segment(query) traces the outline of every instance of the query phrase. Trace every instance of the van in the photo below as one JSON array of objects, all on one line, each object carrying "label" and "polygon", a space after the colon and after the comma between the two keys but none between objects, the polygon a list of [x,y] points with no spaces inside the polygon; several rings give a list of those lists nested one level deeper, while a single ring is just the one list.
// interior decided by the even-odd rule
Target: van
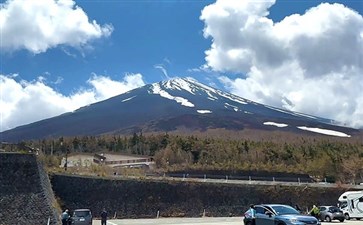
[{"label": "van", "polygon": [[347,191],[340,196],[338,200],[340,209],[342,210],[346,220],[348,220],[354,218],[358,220],[362,219],[363,217],[363,191]]}]

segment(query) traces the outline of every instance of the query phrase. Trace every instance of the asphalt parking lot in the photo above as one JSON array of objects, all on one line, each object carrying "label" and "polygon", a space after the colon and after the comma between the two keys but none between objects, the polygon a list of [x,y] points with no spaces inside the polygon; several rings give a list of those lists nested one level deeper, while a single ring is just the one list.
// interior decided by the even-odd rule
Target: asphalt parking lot
[{"label": "asphalt parking lot", "polygon": [[[242,217],[204,217],[202,218],[170,218],[148,219],[134,219],[112,220],[108,220],[107,225],[243,225]],[[363,225],[363,221],[351,220],[342,222],[337,221],[327,222],[322,222],[322,225],[336,225],[340,224],[345,225]],[[94,220],[92,225],[99,225],[101,224],[100,220]]]}]

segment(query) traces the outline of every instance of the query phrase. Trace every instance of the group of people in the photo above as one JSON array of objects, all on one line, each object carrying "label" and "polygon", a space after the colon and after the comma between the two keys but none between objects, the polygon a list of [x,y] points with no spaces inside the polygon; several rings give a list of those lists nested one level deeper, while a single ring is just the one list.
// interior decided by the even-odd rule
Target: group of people
[{"label": "group of people", "polygon": [[[62,225],[70,225],[71,223],[71,217],[70,213],[68,209],[65,209],[63,213],[62,212],[61,217]],[[101,225],[106,225],[107,223],[107,217],[108,215],[106,210],[104,208],[100,214],[101,220]]]}]

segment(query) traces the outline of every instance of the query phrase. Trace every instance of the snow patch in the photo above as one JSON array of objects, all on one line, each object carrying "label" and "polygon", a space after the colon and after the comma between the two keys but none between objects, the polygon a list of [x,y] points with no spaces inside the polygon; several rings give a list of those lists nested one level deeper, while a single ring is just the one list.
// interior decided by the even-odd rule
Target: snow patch
[{"label": "snow patch", "polygon": [[120,102],[125,102],[130,100],[136,97],[137,96],[133,96],[131,97],[123,100]]},{"label": "snow patch", "polygon": [[212,111],[208,110],[197,110],[198,113],[204,114],[208,113],[212,113]]},{"label": "snow patch", "polygon": [[265,125],[269,125],[278,127],[282,128],[280,127],[286,127],[289,125],[285,124],[272,122],[266,122],[262,123]]},{"label": "snow patch", "polygon": [[186,80],[179,78],[177,79],[175,79],[167,81],[164,84],[163,82],[163,86],[167,88],[167,89],[171,89],[184,90],[194,95],[195,95],[195,93],[192,88],[190,82],[187,82]]},{"label": "snow patch", "polygon": [[219,91],[218,90],[218,94],[221,95],[221,96],[231,100],[232,101],[242,104],[248,104],[244,99],[237,96],[235,96]]},{"label": "snow patch", "polygon": [[314,128],[302,126],[298,127],[296,127],[300,129],[309,131],[323,134],[328,135],[342,137],[351,137],[351,136],[342,132],[336,131],[325,129],[318,128]]},{"label": "snow patch", "polygon": [[317,119],[317,117],[302,113],[296,112],[293,113],[300,116],[302,116],[307,117],[315,119]]},{"label": "snow patch", "polygon": [[238,107],[227,103],[223,103],[227,106],[233,108],[233,110],[237,112],[239,109]]},{"label": "snow patch", "polygon": [[187,99],[180,97],[177,96],[177,97],[171,95],[167,92],[161,89],[160,85],[156,83],[157,84],[152,84],[152,93],[160,95],[160,96],[168,99],[173,100],[179,103],[184,106],[190,107],[194,107],[194,104],[188,101]]},{"label": "snow patch", "polygon": [[288,114],[295,116],[299,116],[306,117],[314,119],[316,119],[318,118],[307,114],[306,114],[295,112],[285,110],[269,106],[265,105],[263,105],[267,108],[277,111]]},{"label": "snow patch", "polygon": [[293,115],[295,114],[292,112],[277,108],[265,105],[264,106],[264,107],[277,111],[288,114]]}]

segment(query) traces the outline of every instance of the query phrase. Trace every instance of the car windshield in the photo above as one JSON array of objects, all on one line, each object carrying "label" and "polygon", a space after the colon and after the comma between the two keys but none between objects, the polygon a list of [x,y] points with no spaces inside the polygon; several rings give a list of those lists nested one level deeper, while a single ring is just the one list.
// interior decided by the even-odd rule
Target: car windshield
[{"label": "car windshield", "polygon": [[80,217],[85,217],[90,215],[90,212],[88,211],[75,211],[74,214],[75,216]]},{"label": "car windshield", "polygon": [[279,215],[294,214],[301,214],[298,211],[291,207],[285,206],[272,206],[271,208]]},{"label": "car windshield", "polygon": [[334,207],[329,207],[329,211],[335,213],[333,212],[338,212],[341,210],[337,207],[333,206]]},{"label": "car windshield", "polygon": [[341,209],[348,207],[347,206],[347,202],[344,201],[339,203]]}]

